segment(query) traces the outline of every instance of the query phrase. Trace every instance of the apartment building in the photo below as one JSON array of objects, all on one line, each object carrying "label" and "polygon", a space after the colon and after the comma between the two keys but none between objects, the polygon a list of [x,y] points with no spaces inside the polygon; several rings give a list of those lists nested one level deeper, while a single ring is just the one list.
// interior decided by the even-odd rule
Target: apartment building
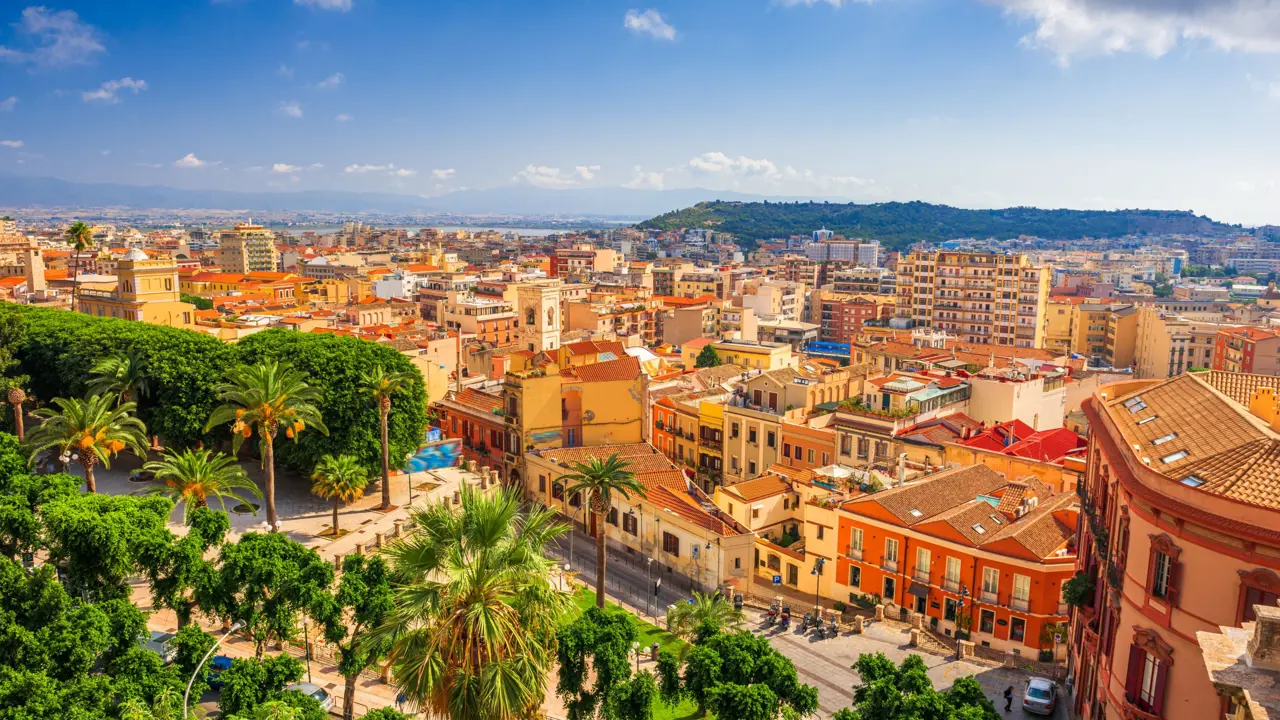
[{"label": "apartment building", "polygon": [[1045,338],[1044,343],[1045,349],[1065,355],[1074,352],[1075,337],[1074,324],[1077,315],[1071,298],[1051,297],[1048,302],[1046,313]]},{"label": "apartment building", "polygon": [[173,327],[188,327],[193,324],[195,308],[192,304],[181,301],[176,263],[166,257],[152,259],[142,250],[135,248],[128,251],[116,264],[115,289],[81,287],[76,294],[76,309],[82,313],[103,317],[111,317]]},{"label": "apartment building", "polygon": [[805,249],[806,257],[817,262],[848,262],[867,267],[876,267],[879,263],[880,244],[876,241],[865,241],[838,239],[832,238],[809,244]]},{"label": "apartment building", "polygon": [[276,249],[274,233],[262,226],[239,222],[233,229],[219,232],[218,265],[224,273],[245,273],[255,271],[264,271],[273,272],[277,270],[279,257]]},{"label": "apartment building", "polygon": [[639,336],[645,345],[657,344],[657,319],[662,307],[661,299],[643,297],[629,298],[609,296],[598,301],[571,302],[567,304],[567,330],[588,330],[594,337],[609,339]]},{"label": "apartment building", "polygon": [[680,297],[695,298],[710,295],[722,300],[730,300],[733,288],[731,271],[724,269],[717,270],[689,270],[681,273],[675,283],[675,291],[673,295]]},{"label": "apartment building", "polygon": [[1074,670],[1074,714],[1086,720],[1125,719],[1195,720],[1224,717],[1231,703],[1208,679],[1197,635],[1256,620],[1255,606],[1275,606],[1280,593],[1280,501],[1273,458],[1280,452],[1274,377],[1210,371],[1181,374],[1168,380],[1135,380],[1103,386],[1082,406],[1090,427],[1087,471],[1079,491],[1085,518],[1079,528],[1077,568],[1095,588],[1091,597],[1074,611],[1070,631],[1071,666]]},{"label": "apartment building", "polygon": [[473,460],[484,466],[501,467],[507,434],[502,409],[504,400],[500,394],[484,392],[474,388],[465,388],[460,392],[450,391],[444,398],[432,405],[438,416],[437,425],[444,437],[461,439],[462,455],[465,459]]},{"label": "apartment building", "polygon": [[837,435],[836,462],[848,466],[893,465],[903,453],[912,462],[932,466],[943,465],[946,450],[940,444],[913,438],[919,427],[936,420],[957,416],[964,418],[965,424],[978,425],[965,414],[969,407],[970,385],[960,378],[894,373],[864,381],[862,392],[851,405],[837,408],[832,424]]},{"label": "apartment building", "polygon": [[519,319],[511,301],[469,297],[455,300],[447,305],[443,315],[443,324],[445,328],[459,331],[468,336],[502,347],[513,345],[519,342]]},{"label": "apartment building", "polygon": [[861,332],[864,325],[870,321],[887,320],[894,313],[895,303],[891,296],[866,295],[855,295],[818,289],[810,294],[811,322],[819,325],[819,341],[851,344]]},{"label": "apartment building", "polygon": [[1218,331],[1213,354],[1212,368],[1216,370],[1274,376],[1280,375],[1280,333],[1274,330],[1254,327],[1224,328]]},{"label": "apartment building", "polygon": [[781,320],[798,321],[804,319],[806,295],[805,287],[802,283],[774,280],[753,279],[744,283],[739,290],[739,304],[742,308],[752,310],[755,316],[762,320]]},{"label": "apartment building", "polygon": [[737,365],[748,369],[769,370],[794,366],[796,359],[789,344],[762,342],[742,339],[744,340],[723,340],[711,343],[723,363]]},{"label": "apartment building", "polygon": [[1092,366],[1122,369],[1131,366],[1135,363],[1138,315],[1138,308],[1132,304],[1116,303],[1098,303],[1084,302],[1072,306],[1075,317],[1072,323],[1073,331],[1072,352],[1088,356]]},{"label": "apartment building", "polygon": [[892,271],[884,268],[870,267],[851,267],[838,269],[831,272],[829,278],[831,290],[837,293],[880,295],[896,295],[896,274]]},{"label": "apartment building", "polygon": [[1135,340],[1135,376],[1139,378],[1156,379],[1173,377],[1192,368],[1212,366],[1219,330],[1238,326],[1209,320],[1198,320],[1156,307],[1140,306],[1138,310],[1137,336]]},{"label": "apartment building", "polygon": [[914,325],[948,331],[964,341],[1029,348],[1043,347],[1051,272],[1048,267],[1033,267],[1025,255],[932,251],[911,253],[900,259],[897,266],[898,317],[911,321]]},{"label": "apartment building", "polygon": [[612,272],[624,263],[623,256],[611,249],[597,248],[589,244],[576,244],[571,248],[554,250],[549,276],[565,279],[585,278],[594,272]]}]

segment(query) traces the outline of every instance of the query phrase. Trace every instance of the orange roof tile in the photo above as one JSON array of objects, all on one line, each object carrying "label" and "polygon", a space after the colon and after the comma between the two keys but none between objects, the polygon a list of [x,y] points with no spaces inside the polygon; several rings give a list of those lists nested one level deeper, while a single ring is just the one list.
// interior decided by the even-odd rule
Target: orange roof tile
[{"label": "orange roof tile", "polygon": [[634,380],[640,377],[642,370],[638,359],[630,356],[626,356],[619,359],[563,369],[560,374],[568,381],[598,382]]}]

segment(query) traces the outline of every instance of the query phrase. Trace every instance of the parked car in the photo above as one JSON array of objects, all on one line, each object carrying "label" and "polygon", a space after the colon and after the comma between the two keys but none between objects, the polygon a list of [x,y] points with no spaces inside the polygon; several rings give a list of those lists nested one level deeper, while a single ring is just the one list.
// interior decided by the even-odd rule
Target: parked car
[{"label": "parked car", "polygon": [[322,709],[327,712],[331,710],[334,704],[334,699],[326,690],[310,682],[300,682],[287,687],[286,690],[297,691],[318,701]]},{"label": "parked car", "polygon": [[232,661],[229,657],[222,655],[216,655],[208,662],[208,682],[211,688],[216,690],[220,690],[224,683],[220,675],[231,667]]},{"label": "parked car", "polygon": [[166,665],[170,664],[176,660],[177,649],[171,641],[175,636],[171,633],[156,631],[150,631],[149,635],[141,637],[139,641],[143,648],[157,653]]},{"label": "parked car", "polygon": [[1056,709],[1057,685],[1051,680],[1039,677],[1033,677],[1028,682],[1024,695],[1023,710],[1029,713],[1044,715],[1052,715]]}]

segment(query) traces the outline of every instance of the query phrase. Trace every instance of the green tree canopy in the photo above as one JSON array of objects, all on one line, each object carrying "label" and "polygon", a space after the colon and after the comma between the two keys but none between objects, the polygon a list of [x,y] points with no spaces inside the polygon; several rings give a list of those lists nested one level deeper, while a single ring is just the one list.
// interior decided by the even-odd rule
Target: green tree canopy
[{"label": "green tree canopy", "polygon": [[390,651],[389,638],[368,635],[368,630],[384,625],[394,608],[394,597],[388,568],[380,556],[367,557],[355,554],[344,557],[342,573],[336,593],[320,612],[319,621],[323,625],[326,641],[338,647],[339,653],[338,671],[346,680],[343,709],[344,720],[353,718],[356,684],[360,673],[373,665]]},{"label": "green tree canopy", "polygon": [[48,503],[41,510],[51,563],[65,569],[69,586],[76,592],[84,592],[91,598],[104,600],[129,596],[128,577],[144,570],[140,561],[146,548],[168,536],[167,521],[174,505],[166,498],[76,494]]},{"label": "green tree canopy", "polygon": [[837,711],[833,720],[897,720],[901,718],[937,718],[941,720],[997,720],[1001,717],[976,680],[971,676],[957,679],[950,689],[940,693],[933,688],[923,661],[918,655],[909,655],[899,667],[881,653],[861,655],[853,667],[859,675],[860,684],[854,687],[854,707]]},{"label": "green tree canopy", "polygon": [[[783,715],[807,716],[817,711],[817,689],[800,683],[794,665],[764,638],[745,631],[701,633],[684,658],[682,673],[677,674],[681,662],[667,653],[660,653],[659,668],[662,696],[669,704],[686,696],[694,700],[701,711],[712,710],[719,717],[743,717],[752,720],[773,720]],[[733,713],[750,711],[752,715],[742,716]]]},{"label": "green tree canopy", "polygon": [[695,360],[695,368],[702,368],[717,367],[721,365],[722,361],[717,351],[712,345],[708,344],[700,351]]},{"label": "green tree canopy", "polygon": [[[629,659],[632,643],[638,639],[638,631],[629,614],[617,608],[591,607],[574,621],[560,630],[557,637],[558,681],[556,692],[565,702],[569,720],[588,720],[596,716],[598,707],[608,708],[613,695],[631,676],[631,663]],[[588,687],[586,683],[589,673],[594,673],[595,683]]]}]

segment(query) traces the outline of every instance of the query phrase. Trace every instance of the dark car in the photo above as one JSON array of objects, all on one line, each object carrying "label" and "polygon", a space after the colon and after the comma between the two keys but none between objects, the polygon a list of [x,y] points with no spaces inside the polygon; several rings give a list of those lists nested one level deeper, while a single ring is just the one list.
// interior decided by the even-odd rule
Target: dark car
[{"label": "dark car", "polygon": [[223,687],[222,673],[229,669],[232,663],[231,659],[222,655],[216,655],[208,662],[208,682],[211,688],[218,690]]}]

